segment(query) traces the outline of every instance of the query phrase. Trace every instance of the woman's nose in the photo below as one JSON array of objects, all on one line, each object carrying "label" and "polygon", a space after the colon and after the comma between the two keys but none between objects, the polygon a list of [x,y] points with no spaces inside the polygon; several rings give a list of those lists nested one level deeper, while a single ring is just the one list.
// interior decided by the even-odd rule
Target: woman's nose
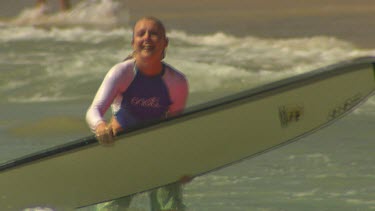
[{"label": "woman's nose", "polygon": [[144,36],[145,39],[148,40],[151,38],[151,33],[147,31]]}]

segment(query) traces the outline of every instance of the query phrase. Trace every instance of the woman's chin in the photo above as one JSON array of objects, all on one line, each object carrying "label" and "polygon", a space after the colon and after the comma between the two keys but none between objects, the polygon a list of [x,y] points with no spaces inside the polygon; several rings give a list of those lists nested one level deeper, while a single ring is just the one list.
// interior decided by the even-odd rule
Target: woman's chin
[{"label": "woman's chin", "polygon": [[147,51],[142,51],[139,55],[139,57],[143,60],[151,59],[153,60],[159,58],[159,57],[155,52]]}]

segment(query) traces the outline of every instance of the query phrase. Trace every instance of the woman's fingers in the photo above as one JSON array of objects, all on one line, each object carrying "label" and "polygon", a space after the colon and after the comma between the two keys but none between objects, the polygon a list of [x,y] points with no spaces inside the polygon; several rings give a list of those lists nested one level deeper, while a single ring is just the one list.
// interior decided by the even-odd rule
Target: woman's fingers
[{"label": "woman's fingers", "polygon": [[111,125],[108,125],[108,126],[104,123],[99,125],[98,126],[96,130],[96,137],[100,144],[106,145],[110,145],[114,143],[114,136]]}]

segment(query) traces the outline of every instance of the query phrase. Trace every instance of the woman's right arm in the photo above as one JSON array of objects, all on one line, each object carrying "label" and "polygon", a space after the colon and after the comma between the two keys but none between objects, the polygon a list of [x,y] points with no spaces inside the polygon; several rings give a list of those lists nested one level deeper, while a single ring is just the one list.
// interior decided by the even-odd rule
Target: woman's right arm
[{"label": "woman's right arm", "polygon": [[127,62],[120,63],[111,68],[105,77],[93,101],[86,114],[86,120],[91,130],[94,132],[100,143],[111,143],[113,139],[114,133],[112,130],[111,124],[107,124],[104,118],[105,113],[114,101],[116,97],[122,94],[127,88],[133,79],[134,77],[134,61],[125,61]]},{"label": "woman's right arm", "polygon": [[94,99],[86,114],[86,120],[91,130],[95,133],[97,126],[102,125],[106,122],[104,118],[104,115],[112,103],[114,99],[118,93],[119,86],[117,82],[118,72],[116,65],[108,72],[103,81],[99,89],[96,94]]}]

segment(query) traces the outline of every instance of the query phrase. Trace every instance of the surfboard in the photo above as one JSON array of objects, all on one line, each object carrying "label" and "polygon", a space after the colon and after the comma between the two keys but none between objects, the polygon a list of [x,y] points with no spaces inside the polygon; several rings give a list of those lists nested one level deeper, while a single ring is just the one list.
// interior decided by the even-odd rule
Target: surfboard
[{"label": "surfboard", "polygon": [[150,123],[134,129],[119,137],[113,146],[107,147],[99,145],[93,136],[70,142],[63,145],[5,163],[0,166],[0,210],[20,210],[27,207],[49,207],[56,210],[69,210],[145,191],[178,181],[183,175],[198,176],[252,156],[256,156],[269,150],[287,144],[330,124],[354,109],[368,98],[375,89],[375,57],[365,57],[342,62],[303,74],[264,85],[194,107],[190,108],[182,115],[159,122]]}]

